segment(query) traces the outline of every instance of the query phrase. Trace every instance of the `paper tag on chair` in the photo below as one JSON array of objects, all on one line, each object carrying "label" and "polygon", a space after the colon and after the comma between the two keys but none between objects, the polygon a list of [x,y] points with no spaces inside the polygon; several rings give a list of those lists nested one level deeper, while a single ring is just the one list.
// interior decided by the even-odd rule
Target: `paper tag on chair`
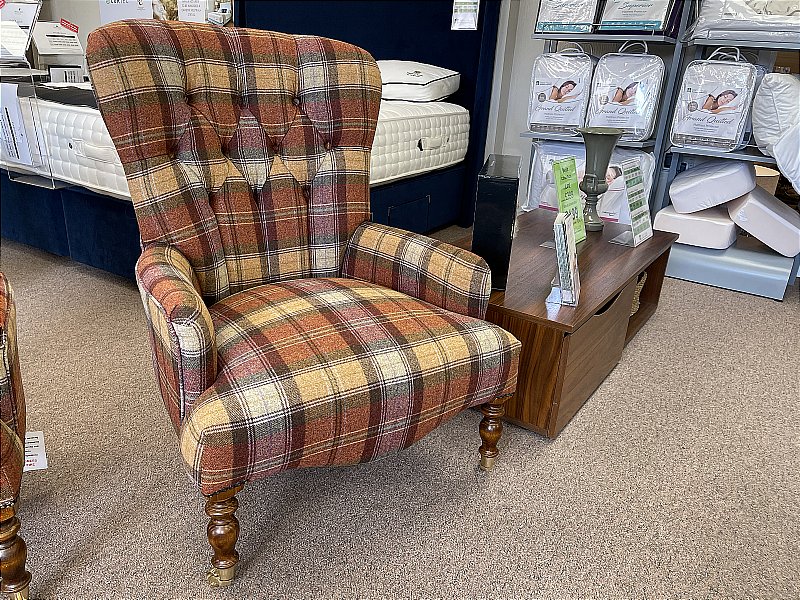
[{"label": "paper tag on chair", "polygon": [[42,431],[28,431],[25,436],[25,464],[23,470],[25,472],[35,470],[42,470],[47,468],[48,464],[44,441],[44,436]]}]

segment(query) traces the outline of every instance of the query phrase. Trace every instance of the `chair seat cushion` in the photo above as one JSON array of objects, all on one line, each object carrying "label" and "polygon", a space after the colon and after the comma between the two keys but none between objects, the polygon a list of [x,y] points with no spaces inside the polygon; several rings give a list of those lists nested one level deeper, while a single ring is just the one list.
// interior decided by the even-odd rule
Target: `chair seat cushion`
[{"label": "chair seat cushion", "polygon": [[206,495],[261,477],[292,468],[364,462],[411,444],[463,409],[509,393],[515,389],[519,342],[504,330],[479,319],[459,315],[384,287],[353,279],[317,278],[262,285],[231,296],[209,308],[215,327],[220,369],[216,382],[203,396],[181,429],[181,450],[190,472]]}]

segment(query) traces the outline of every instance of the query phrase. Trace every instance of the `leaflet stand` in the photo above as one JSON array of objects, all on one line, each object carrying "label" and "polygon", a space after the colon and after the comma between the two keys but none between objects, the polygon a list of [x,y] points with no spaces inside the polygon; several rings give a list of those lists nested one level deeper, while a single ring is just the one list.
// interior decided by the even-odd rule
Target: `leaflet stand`
[{"label": "leaflet stand", "polygon": [[18,0],[6,2],[0,10],[0,25],[3,35],[0,57],[0,167],[7,171],[10,180],[51,189],[67,185],[55,181],[52,176],[49,151],[46,136],[41,125],[34,78],[38,75],[31,67],[25,55],[30,44],[31,35],[42,1],[28,2]]},{"label": "leaflet stand", "polygon": [[609,242],[634,248],[653,236],[653,232],[649,208],[643,182],[643,175],[638,160],[629,158],[621,163],[625,185],[626,195],[630,213],[630,229],[613,238]]}]

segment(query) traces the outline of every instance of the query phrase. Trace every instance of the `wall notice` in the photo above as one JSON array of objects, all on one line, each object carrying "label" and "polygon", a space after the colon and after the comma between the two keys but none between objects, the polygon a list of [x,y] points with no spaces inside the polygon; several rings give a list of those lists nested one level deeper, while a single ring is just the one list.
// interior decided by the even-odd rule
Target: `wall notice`
[{"label": "wall notice", "polygon": [[100,9],[100,23],[103,24],[125,19],[149,19],[153,18],[153,0],[98,0]]},{"label": "wall notice", "polygon": [[178,20],[182,21],[200,23],[206,22],[206,17],[208,6],[207,0],[178,0]]}]

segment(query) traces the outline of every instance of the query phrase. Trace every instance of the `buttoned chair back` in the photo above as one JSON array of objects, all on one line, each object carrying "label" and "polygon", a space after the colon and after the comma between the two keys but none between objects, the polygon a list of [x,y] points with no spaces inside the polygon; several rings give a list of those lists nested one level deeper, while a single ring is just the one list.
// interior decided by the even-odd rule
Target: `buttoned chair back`
[{"label": "buttoned chair back", "polygon": [[160,242],[177,248],[190,261],[204,299],[209,304],[256,285],[303,277],[338,277],[344,248],[357,226],[369,218],[369,162],[381,95],[380,73],[370,54],[354,45],[313,36],[296,36],[256,30],[159,21],[122,21],[103,28],[92,35],[88,52],[92,55],[91,76],[101,110],[124,166],[144,246]]}]

